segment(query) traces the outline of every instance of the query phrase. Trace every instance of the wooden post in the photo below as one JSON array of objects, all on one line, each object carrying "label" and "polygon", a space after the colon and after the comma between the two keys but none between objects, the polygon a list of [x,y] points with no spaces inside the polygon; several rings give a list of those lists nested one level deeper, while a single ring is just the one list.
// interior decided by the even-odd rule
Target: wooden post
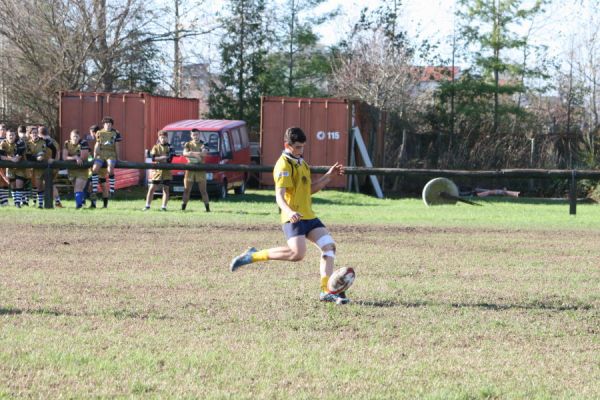
[{"label": "wooden post", "polygon": [[54,208],[53,189],[53,170],[49,163],[44,172],[44,209],[50,209]]},{"label": "wooden post", "polygon": [[577,196],[576,185],[576,174],[574,169],[572,172],[570,186],[569,199],[570,209],[569,214],[572,215],[576,215]]}]

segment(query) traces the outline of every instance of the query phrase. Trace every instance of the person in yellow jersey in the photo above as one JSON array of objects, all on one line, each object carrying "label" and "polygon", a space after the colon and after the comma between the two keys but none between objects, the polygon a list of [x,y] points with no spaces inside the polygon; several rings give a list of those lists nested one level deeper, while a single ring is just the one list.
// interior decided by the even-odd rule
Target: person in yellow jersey
[{"label": "person in yellow jersey", "polygon": [[[197,183],[204,203],[206,212],[210,212],[209,198],[207,190],[206,171],[196,171],[186,170],[184,177],[184,192],[182,198],[182,202],[181,211],[187,210],[186,209],[194,183]],[[200,130],[193,128],[190,134],[192,140],[184,144],[183,156],[185,156],[190,164],[199,164],[204,162],[205,155],[208,153],[208,148],[200,138]]]},{"label": "person in yellow jersey", "polygon": [[[6,139],[0,145],[0,159],[6,161],[17,163],[26,157],[27,145],[24,141],[20,139],[14,130],[7,130]],[[26,169],[22,168],[6,168],[6,177],[8,178],[13,197],[15,207],[21,208],[23,187],[26,177]]]},{"label": "person in yellow jersey", "polygon": [[[150,209],[155,190],[162,186],[163,193],[161,211],[167,211],[167,205],[169,198],[169,186],[172,179],[172,174],[170,170],[151,170],[151,179],[146,199],[146,204],[143,210],[145,211]],[[150,152],[153,162],[157,162],[170,163],[173,157],[174,152],[168,141],[168,136],[167,132],[162,130],[158,132],[158,143],[154,145]]]},{"label": "person in yellow jersey", "polygon": [[[33,168],[25,168],[25,179],[23,184],[23,188],[21,196],[21,205],[29,206],[29,198],[33,198]],[[17,132],[18,136],[26,145],[27,150],[24,159],[26,160],[30,160],[29,148],[29,144],[31,139],[30,130],[31,128],[24,125],[19,125],[17,128]]]},{"label": "person in yellow jersey", "polygon": [[273,172],[275,183],[275,193],[276,201],[281,210],[281,218],[282,228],[287,241],[287,246],[271,248],[259,251],[253,247],[233,259],[230,265],[230,271],[234,272],[243,266],[255,262],[272,260],[293,261],[301,261],[306,254],[307,240],[316,245],[321,251],[320,266],[320,300],[326,302],[333,302],[337,304],[347,304],[349,300],[344,293],[334,294],[328,292],[327,285],[329,278],[333,272],[336,252],[336,244],[325,225],[317,218],[312,208],[311,196],[325,187],[333,177],[344,174],[344,167],[337,162],[321,177],[312,182],[309,167],[302,157],[306,140],[306,134],[299,127],[292,127],[287,129],[284,135],[284,151],[276,163]]},{"label": "person in yellow jersey", "polygon": [[109,187],[111,195],[115,190],[115,165],[119,159],[120,147],[120,143],[122,140],[122,136],[113,126],[114,120],[107,116],[102,119],[103,128],[96,132],[96,142],[93,151],[94,158],[92,170],[92,189],[93,193],[98,193],[99,173],[102,168],[107,168],[109,177]]},{"label": "person in yellow jersey", "polygon": [[[49,130],[44,126],[38,126],[38,135],[47,141],[52,142],[54,146],[57,149],[55,153],[53,150],[48,149],[47,152],[50,153],[49,156],[53,161],[59,161],[61,155],[59,143],[51,136]],[[52,188],[54,201],[54,206],[58,208],[63,208],[62,204],[57,186],[54,184]],[[58,175],[58,169],[53,169],[53,180],[55,183]]]},{"label": "person in yellow jersey", "polygon": [[[29,130],[29,138],[27,156],[30,161],[36,161],[53,162],[57,157],[57,149],[53,141],[46,139],[39,135],[37,127],[31,127]],[[46,183],[44,179],[44,169],[32,169],[31,176],[32,182],[32,186],[36,188],[37,194],[37,200],[38,208],[43,208],[45,190],[52,190],[52,188],[46,188]]]},{"label": "person in yellow jersey", "polygon": [[[62,153],[63,160],[68,161],[72,161],[80,166],[87,160],[89,152],[89,146],[86,140],[81,139],[79,130],[75,129],[70,132],[70,139],[64,142]],[[68,170],[69,179],[73,184],[75,197],[76,209],[80,209],[83,207],[85,186],[87,185],[88,169],[77,169],[73,168]]]}]

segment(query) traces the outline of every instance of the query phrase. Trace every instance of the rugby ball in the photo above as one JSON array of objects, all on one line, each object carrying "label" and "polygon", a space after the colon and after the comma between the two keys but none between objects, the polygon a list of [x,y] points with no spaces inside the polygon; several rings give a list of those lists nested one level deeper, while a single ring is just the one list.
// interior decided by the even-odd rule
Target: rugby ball
[{"label": "rugby ball", "polygon": [[356,276],[353,268],[347,267],[342,267],[333,272],[328,281],[327,286],[328,292],[334,294],[338,294],[345,291],[352,285],[354,281]]}]

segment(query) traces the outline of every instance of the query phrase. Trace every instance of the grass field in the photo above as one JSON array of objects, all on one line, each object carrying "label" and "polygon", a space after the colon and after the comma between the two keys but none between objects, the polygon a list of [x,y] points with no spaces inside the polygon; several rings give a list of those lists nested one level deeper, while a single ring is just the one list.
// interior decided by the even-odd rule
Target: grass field
[{"label": "grass field", "polygon": [[248,195],[212,203],[213,213],[203,213],[200,201],[190,203],[190,212],[178,212],[179,201],[172,201],[169,213],[160,212],[158,198],[152,211],[142,213],[143,201],[137,192],[122,192],[107,210],[74,210],[72,204],[59,210],[0,209],[2,231],[0,279],[0,398],[230,398],[505,399],[600,399],[600,205],[579,205],[576,216],[568,216],[568,205],[521,199],[515,201],[485,200],[482,207],[462,205],[427,208],[417,199],[379,200],[356,194],[325,192],[317,195],[314,208],[331,231],[338,244],[337,264],[355,267],[358,278],[349,293],[354,303],[344,306],[318,303],[318,250],[311,248],[303,262],[255,264],[232,274],[228,271],[229,260],[250,245],[262,248],[284,243],[271,191],[252,191]]}]

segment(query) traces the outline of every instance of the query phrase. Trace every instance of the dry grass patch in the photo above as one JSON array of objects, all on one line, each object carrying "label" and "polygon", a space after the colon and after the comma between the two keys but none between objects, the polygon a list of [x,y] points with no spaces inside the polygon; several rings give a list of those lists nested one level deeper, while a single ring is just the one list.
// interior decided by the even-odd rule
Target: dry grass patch
[{"label": "dry grass patch", "polygon": [[[55,397],[340,398],[429,398],[433,399],[524,398],[600,398],[600,298],[598,287],[600,272],[593,244],[600,240],[600,231],[586,231],[560,232],[544,230],[473,229],[329,224],[338,245],[338,264],[356,267],[357,280],[350,293],[355,303],[344,308],[318,302],[318,252],[314,249],[299,263],[260,263],[230,274],[227,267],[231,257],[250,245],[264,247],[282,243],[282,234],[276,227],[193,221],[154,226],[115,223],[112,227],[74,224],[64,228],[11,223],[12,239],[3,243],[0,300],[0,397]],[[40,240],[40,232],[52,233],[50,240]]]}]

